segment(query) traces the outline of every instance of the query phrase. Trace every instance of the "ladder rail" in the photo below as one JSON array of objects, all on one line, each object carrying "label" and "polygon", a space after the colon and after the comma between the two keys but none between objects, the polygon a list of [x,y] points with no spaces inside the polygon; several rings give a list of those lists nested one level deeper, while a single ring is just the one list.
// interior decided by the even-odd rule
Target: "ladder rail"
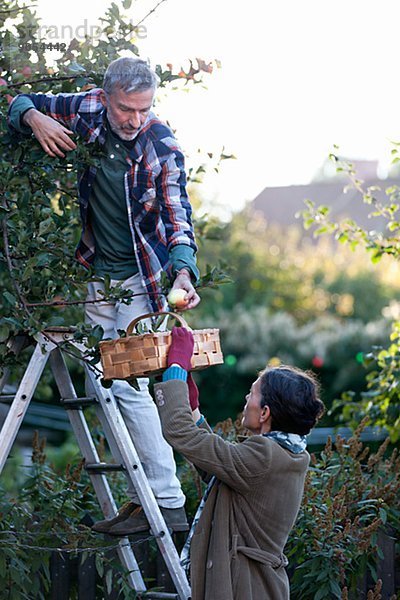
[{"label": "ladder rail", "polygon": [[[69,409],[67,413],[78,444],[86,463],[100,463],[99,457],[82,410],[78,409]],[[59,349],[54,349],[50,357],[50,362],[55,380],[60,393],[61,397],[78,398],[75,390],[63,356]],[[137,592],[146,591],[146,587],[137,562],[127,537],[120,539],[117,551],[122,564],[127,568],[131,585]],[[103,473],[88,473],[105,518],[112,518],[118,512],[107,478]]]},{"label": "ladder rail", "polygon": [[103,410],[114,440],[126,469],[126,474],[134,486],[159,548],[175,586],[181,600],[188,600],[191,596],[191,590],[185,572],[180,563],[180,559],[170,534],[143,469],[134,445],[111,390],[104,388],[89,365],[85,362],[85,368],[90,384],[94,390]]},{"label": "ladder rail", "polygon": [[16,393],[0,432],[0,475],[4,467],[6,461],[22,423],[26,412],[49,356],[46,345],[43,349],[41,342],[45,341],[40,339],[37,343]]}]

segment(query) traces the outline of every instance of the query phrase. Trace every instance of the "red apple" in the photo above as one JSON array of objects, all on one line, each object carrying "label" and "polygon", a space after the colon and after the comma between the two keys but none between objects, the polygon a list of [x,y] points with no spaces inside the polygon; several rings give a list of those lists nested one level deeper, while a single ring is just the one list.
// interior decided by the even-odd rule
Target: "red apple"
[{"label": "red apple", "polygon": [[168,295],[167,299],[169,304],[171,308],[175,308],[180,309],[185,308],[188,302],[186,299],[187,292],[183,289],[172,289]]},{"label": "red apple", "polygon": [[25,65],[22,69],[21,72],[24,76],[24,77],[28,78],[31,77],[32,73],[32,69],[29,65]]}]

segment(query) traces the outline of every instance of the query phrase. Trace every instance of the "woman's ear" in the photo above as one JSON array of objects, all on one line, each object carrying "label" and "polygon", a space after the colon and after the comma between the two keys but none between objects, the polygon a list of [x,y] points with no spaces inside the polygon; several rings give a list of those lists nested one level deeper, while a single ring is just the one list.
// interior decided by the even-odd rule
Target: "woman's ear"
[{"label": "woman's ear", "polygon": [[260,418],[260,423],[265,423],[270,419],[271,415],[270,409],[268,405],[264,405],[266,406],[261,407]]}]

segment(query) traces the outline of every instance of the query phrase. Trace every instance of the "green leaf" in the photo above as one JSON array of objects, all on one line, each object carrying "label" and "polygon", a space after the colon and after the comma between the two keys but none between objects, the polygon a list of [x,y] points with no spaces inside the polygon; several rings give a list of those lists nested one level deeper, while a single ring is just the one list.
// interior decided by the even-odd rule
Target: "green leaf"
[{"label": "green leaf", "polygon": [[50,217],[39,223],[39,236],[42,236],[47,233],[55,230],[55,224],[52,218]]},{"label": "green leaf", "polygon": [[95,553],[95,564],[98,575],[102,578],[104,574],[104,561],[102,555],[98,554],[100,553]]},{"label": "green leaf", "polygon": [[381,519],[383,524],[386,524],[387,520],[387,511],[382,507],[380,508],[379,509],[379,515]]},{"label": "green leaf", "polygon": [[86,70],[83,66],[75,61],[74,61],[68,66],[68,70],[73,73],[76,73],[85,72]]},{"label": "green leaf", "polygon": [[112,590],[112,581],[113,583],[112,571],[113,570],[109,569],[106,574],[106,578],[105,576],[106,582],[106,587],[108,594],[111,594]]},{"label": "green leaf", "polygon": [[7,304],[11,306],[16,306],[17,304],[17,300],[15,296],[9,292],[8,291],[4,291],[6,292],[3,292],[3,297],[6,303]]},{"label": "green leaf", "polygon": [[335,593],[335,597],[339,599],[342,597],[342,592],[340,587],[337,581],[335,580],[330,580],[329,585],[331,590],[334,595]]},{"label": "green leaf", "polygon": [[322,586],[321,587],[316,593],[313,600],[326,600],[329,596],[329,588],[327,584],[326,584]]},{"label": "green leaf", "polygon": [[10,334],[10,328],[6,326],[8,325],[3,324],[1,325],[0,326],[0,343],[5,342],[8,338]]}]

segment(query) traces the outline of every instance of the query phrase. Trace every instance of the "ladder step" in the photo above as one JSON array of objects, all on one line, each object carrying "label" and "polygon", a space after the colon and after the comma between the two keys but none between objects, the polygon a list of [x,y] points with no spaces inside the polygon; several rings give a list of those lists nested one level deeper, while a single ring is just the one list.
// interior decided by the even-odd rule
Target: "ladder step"
[{"label": "ladder step", "polygon": [[107,463],[102,462],[100,463],[89,463],[85,464],[86,471],[93,473],[101,473],[121,471],[125,471],[125,466],[121,464]]},{"label": "ladder step", "polygon": [[96,397],[82,397],[78,398],[60,398],[60,401],[66,410],[79,409],[91,405],[95,404],[98,402]]}]

